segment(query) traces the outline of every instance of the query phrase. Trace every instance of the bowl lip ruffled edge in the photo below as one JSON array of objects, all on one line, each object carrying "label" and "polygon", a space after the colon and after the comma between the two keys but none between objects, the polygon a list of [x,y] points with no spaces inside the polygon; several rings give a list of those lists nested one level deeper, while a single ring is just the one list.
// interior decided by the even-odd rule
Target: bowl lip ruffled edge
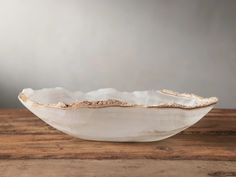
[{"label": "bowl lip ruffled edge", "polygon": [[[120,104],[112,104],[94,105],[93,103],[98,101],[87,101],[85,100],[81,102],[77,102],[70,104],[69,105],[62,102],[60,102],[53,104],[44,104],[36,102],[27,97],[24,93],[25,88],[19,93],[18,98],[22,103],[27,103],[35,107],[45,107],[49,108],[66,109],[73,109],[90,108],[94,109],[101,108],[117,107],[124,108],[159,108],[157,109],[163,108],[168,109],[166,108],[175,109],[179,109],[190,110],[202,108],[212,106],[218,103],[218,99],[219,98],[215,97],[204,98],[194,94],[185,93],[181,93],[174,91],[166,89],[158,90],[159,91],[163,94],[171,95],[177,97],[194,98],[202,101],[202,103],[194,106],[187,106],[182,104],[172,103],[161,103],[157,105],[149,105],[151,106],[132,104],[121,104],[125,102],[123,102],[119,100],[113,100],[122,103]],[[101,102],[105,102],[109,100],[100,100]],[[89,104],[84,104],[84,102],[88,103]],[[34,91],[36,90],[31,89]]]}]

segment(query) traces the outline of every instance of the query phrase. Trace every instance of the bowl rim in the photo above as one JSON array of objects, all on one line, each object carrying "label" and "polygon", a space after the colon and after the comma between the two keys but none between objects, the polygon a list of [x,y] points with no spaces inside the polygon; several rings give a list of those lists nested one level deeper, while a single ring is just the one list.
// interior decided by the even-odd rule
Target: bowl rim
[{"label": "bowl rim", "polygon": [[[196,109],[212,106],[218,103],[218,99],[219,98],[215,97],[204,98],[194,94],[185,93],[181,93],[174,91],[165,89],[159,90],[157,90],[163,94],[170,95],[176,97],[192,98],[200,101],[202,102],[194,106],[189,106],[172,102],[168,103],[161,103],[157,105],[150,105],[148,106],[140,104],[141,105],[135,104],[131,104],[114,99],[103,100],[97,101],[89,101],[83,100],[85,101],[75,102],[70,104],[66,104],[62,102],[55,103],[51,104],[47,104],[39,103],[35,101],[30,99],[25,93],[27,89],[24,89],[19,93],[18,98],[23,104],[26,103],[33,105],[35,107],[45,107],[49,108],[66,109],[74,109],[89,108],[93,109],[104,108],[114,107],[127,108],[153,108],[160,109],[164,108],[177,109],[191,110]],[[34,92],[36,90],[30,89]],[[49,88],[52,89],[54,88]],[[43,89],[38,89],[41,90]]]}]

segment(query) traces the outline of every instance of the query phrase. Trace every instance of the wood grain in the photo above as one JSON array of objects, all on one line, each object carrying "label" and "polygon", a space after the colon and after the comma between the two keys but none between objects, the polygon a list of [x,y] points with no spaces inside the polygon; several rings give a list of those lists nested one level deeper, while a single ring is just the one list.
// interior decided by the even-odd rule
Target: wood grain
[{"label": "wood grain", "polygon": [[62,133],[47,125],[28,111],[24,109],[2,109],[0,112],[0,159],[162,159],[171,160],[175,159],[184,160],[236,160],[236,110],[215,109],[208,114],[200,121],[192,127],[177,135],[162,141],[149,143],[117,143],[103,142],[87,141],[71,137]]},{"label": "wood grain", "polygon": [[65,160],[59,159],[57,160],[12,160],[8,161],[4,160],[0,160],[0,167],[1,177],[11,177],[15,176],[20,177],[31,177],[35,176],[50,177],[95,177],[133,177],[131,176],[140,177],[180,177],[184,176],[189,177],[236,177],[236,162],[218,161],[201,161],[191,160],[187,161],[183,160],[149,160],[145,159],[127,160],[79,160],[77,159],[73,160],[69,159]]}]

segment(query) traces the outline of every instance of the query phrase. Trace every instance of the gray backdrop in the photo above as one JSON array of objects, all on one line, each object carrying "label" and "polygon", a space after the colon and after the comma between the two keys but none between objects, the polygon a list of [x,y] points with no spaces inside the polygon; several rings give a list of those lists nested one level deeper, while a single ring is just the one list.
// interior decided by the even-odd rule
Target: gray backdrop
[{"label": "gray backdrop", "polygon": [[136,0],[57,0],[0,0],[0,107],[15,107],[20,105],[17,99],[17,94],[25,87],[39,88],[61,86],[74,90],[79,89],[85,91],[106,87],[113,87],[123,91],[167,88],[183,92],[192,92],[204,96],[218,96],[220,100],[218,107],[236,108],[236,0],[144,0],[140,1]]}]

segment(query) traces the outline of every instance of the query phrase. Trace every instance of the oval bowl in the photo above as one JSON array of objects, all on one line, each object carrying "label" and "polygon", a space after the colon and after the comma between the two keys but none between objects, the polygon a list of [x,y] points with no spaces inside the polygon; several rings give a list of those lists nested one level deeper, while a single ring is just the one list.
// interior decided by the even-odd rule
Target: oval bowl
[{"label": "oval bowl", "polygon": [[193,94],[178,93],[173,91],[168,90],[152,91],[154,90],[146,91],[121,92],[111,88],[101,89],[85,93],[79,91],[73,92],[67,90],[63,88],[58,87],[56,88],[46,88],[38,90],[34,90],[29,88],[23,90],[18,97],[24,106],[45,122],[55,128],[65,133],[81,139],[103,141],[126,142],[148,142],[161,140],[170,137],[191,126],[197,122],[213,108],[218,101],[216,97],[207,98],[203,98]]}]

